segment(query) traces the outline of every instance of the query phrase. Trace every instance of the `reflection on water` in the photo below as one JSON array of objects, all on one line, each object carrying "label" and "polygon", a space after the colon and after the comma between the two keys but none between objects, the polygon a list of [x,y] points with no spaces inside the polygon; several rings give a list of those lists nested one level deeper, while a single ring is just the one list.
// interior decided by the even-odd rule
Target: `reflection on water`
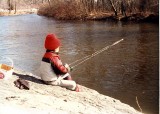
[{"label": "reflection on water", "polygon": [[69,22],[61,21],[56,21],[50,18],[47,18],[35,15],[24,15],[22,16],[4,17],[0,17],[0,56],[6,56],[12,58],[14,62],[15,67],[23,69],[29,71],[34,72],[38,68],[40,64],[41,58],[45,50],[43,46],[44,40],[47,33],[56,33],[61,40],[63,44],[61,48],[61,57],[63,61],[69,63],[93,53],[98,50],[119,40],[123,38],[124,41],[91,59],[73,70],[72,74],[73,77],[79,84],[95,89],[101,93],[118,99],[125,103],[129,104],[138,110],[139,109],[136,103],[136,96],[143,111],[152,114],[158,114],[158,77],[159,79],[158,68],[159,64],[158,63],[159,56],[158,55],[158,25],[146,23],[139,24],[115,22],[103,22],[89,21],[85,22],[79,21],[67,21]]}]

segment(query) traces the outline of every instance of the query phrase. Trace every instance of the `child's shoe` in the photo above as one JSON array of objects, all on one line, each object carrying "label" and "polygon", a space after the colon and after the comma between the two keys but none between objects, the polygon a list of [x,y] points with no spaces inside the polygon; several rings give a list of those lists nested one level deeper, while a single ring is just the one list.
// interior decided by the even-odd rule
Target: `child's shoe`
[{"label": "child's shoe", "polygon": [[80,87],[77,83],[75,91],[77,92],[81,92]]}]

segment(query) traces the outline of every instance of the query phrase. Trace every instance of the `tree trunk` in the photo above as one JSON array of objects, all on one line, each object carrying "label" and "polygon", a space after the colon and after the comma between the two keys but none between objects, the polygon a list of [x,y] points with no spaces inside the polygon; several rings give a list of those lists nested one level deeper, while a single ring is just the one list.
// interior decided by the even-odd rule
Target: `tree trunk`
[{"label": "tree trunk", "polygon": [[11,0],[8,0],[7,2],[9,9],[8,7],[9,13],[10,15],[11,11]]},{"label": "tree trunk", "polygon": [[121,10],[122,16],[123,14],[126,18],[126,6],[124,2],[122,0],[121,2]]},{"label": "tree trunk", "polygon": [[18,13],[17,12],[17,1],[15,0],[15,10],[14,14]]},{"label": "tree trunk", "polygon": [[112,1],[110,0],[108,1],[110,2],[113,12],[114,10],[115,16],[117,16],[117,11]]}]

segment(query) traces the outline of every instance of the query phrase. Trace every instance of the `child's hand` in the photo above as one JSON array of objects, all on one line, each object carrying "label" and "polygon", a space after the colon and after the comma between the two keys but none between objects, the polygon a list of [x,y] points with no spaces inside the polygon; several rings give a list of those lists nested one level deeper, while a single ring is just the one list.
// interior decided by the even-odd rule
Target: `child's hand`
[{"label": "child's hand", "polygon": [[66,67],[69,73],[71,71],[71,67],[67,64],[63,65],[65,66],[65,69]]}]

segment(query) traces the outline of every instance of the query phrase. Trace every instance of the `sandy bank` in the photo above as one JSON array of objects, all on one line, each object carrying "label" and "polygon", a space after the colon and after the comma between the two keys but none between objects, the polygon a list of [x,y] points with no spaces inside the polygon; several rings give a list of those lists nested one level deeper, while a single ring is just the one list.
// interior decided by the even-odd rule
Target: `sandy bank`
[{"label": "sandy bank", "polygon": [[[8,80],[0,79],[0,114],[10,114],[14,112],[14,113],[19,114],[37,114],[35,113],[42,114],[52,114],[56,113],[63,114],[73,114],[77,113],[82,114],[140,114],[140,113],[130,106],[121,102],[120,101],[110,97],[101,94],[94,90],[81,86],[82,92],[77,92],[71,91],[61,87],[46,85],[41,81],[39,77],[33,75],[33,74],[20,71],[16,70],[13,76],[9,79]],[[20,78],[24,79],[29,82],[30,86],[30,90],[20,89],[16,87],[15,86],[13,82],[19,78]]]},{"label": "sandy bank", "polygon": [[11,10],[9,13],[9,10],[0,9],[0,16],[8,16],[17,15],[30,14],[34,14],[32,13],[37,14],[38,9],[33,8],[31,9],[25,9],[17,10],[15,14],[15,10]]}]

